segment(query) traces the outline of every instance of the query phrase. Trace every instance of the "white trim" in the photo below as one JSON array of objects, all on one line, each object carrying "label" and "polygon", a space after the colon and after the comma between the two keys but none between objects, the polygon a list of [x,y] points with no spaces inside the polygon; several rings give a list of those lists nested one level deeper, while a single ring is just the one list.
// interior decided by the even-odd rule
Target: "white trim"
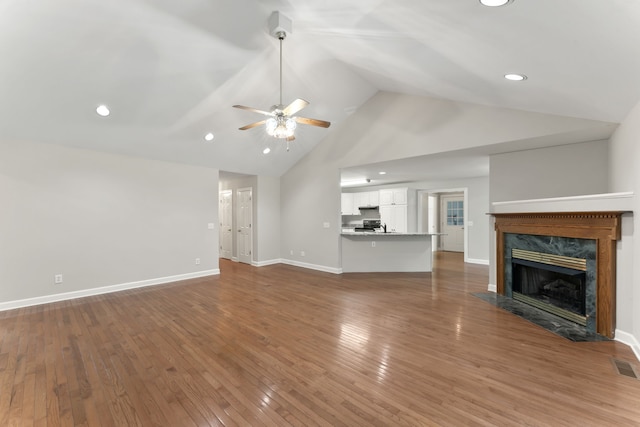
[{"label": "white trim", "polygon": [[616,329],[615,334],[615,340],[630,346],[636,357],[640,362],[640,343],[635,336],[629,333]]},{"label": "white trim", "polygon": [[231,261],[234,262],[239,262],[239,261],[238,257],[232,256]]},{"label": "white trim", "polygon": [[497,286],[494,284],[488,284],[488,288],[486,289],[490,292],[492,292],[496,293],[497,291]]},{"label": "white trim", "polygon": [[294,266],[315,270],[335,274],[343,274],[342,268],[336,268],[318,265],[312,264],[291,260],[285,259],[281,259],[281,263]]},{"label": "white trim", "polygon": [[572,196],[538,199],[534,199],[510,201],[492,202],[492,205],[496,206],[513,204],[536,203],[550,203],[562,201],[576,201],[591,200],[608,199],[629,198],[633,198],[634,194],[633,192],[620,192],[618,193],[607,193],[590,195]]},{"label": "white trim", "polygon": [[490,265],[489,260],[468,258],[464,261],[467,263],[477,264],[484,265]]},{"label": "white trim", "polygon": [[512,213],[535,212],[568,212],[577,211],[581,212],[614,211],[633,211],[634,199],[634,192],[621,192],[619,193],[609,193],[590,195],[573,196],[538,199],[492,202],[492,206],[491,213]]},{"label": "white trim", "polygon": [[259,261],[252,261],[252,265],[256,267],[261,267],[278,264],[283,263],[283,259],[271,259],[273,260]]},{"label": "white trim", "polygon": [[91,296],[150,286],[215,275],[220,275],[220,269],[208,270],[171,276],[121,284],[57,294],[0,303],[0,311],[10,310],[25,307],[75,299]]}]

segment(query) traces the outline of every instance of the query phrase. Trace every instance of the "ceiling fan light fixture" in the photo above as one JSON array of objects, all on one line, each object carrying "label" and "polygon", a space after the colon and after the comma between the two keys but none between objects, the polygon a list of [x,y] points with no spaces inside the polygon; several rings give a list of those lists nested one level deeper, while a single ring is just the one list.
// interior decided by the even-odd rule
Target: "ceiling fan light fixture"
[{"label": "ceiling fan light fixture", "polygon": [[267,134],[276,138],[282,139],[289,138],[293,136],[297,125],[293,118],[286,118],[280,114],[279,116],[273,117],[266,120],[265,127]]}]

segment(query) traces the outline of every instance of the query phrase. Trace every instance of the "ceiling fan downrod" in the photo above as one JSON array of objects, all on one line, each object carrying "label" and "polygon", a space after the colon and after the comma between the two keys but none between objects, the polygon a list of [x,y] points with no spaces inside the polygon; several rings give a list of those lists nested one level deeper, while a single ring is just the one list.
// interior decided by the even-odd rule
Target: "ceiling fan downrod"
[{"label": "ceiling fan downrod", "polygon": [[282,97],[283,91],[283,70],[282,72],[283,66],[283,41],[286,37],[286,32],[280,30],[277,34],[278,40],[279,38],[280,48],[280,83],[280,95],[279,104],[281,109],[283,105],[283,95]]}]

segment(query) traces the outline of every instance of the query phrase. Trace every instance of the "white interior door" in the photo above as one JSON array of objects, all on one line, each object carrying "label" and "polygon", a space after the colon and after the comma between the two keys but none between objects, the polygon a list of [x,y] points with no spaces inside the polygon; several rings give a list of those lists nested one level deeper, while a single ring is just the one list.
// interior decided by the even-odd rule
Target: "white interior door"
[{"label": "white interior door", "polygon": [[464,226],[465,222],[464,213],[464,196],[461,192],[460,194],[443,194],[441,197],[441,232],[445,234],[441,238],[441,248],[446,251],[464,252]]},{"label": "white interior door", "polygon": [[220,193],[219,203],[220,221],[220,258],[232,259],[233,242],[232,205],[232,198],[233,190],[226,190],[221,192]]},{"label": "white interior door", "polygon": [[252,188],[246,188],[244,189],[239,189],[237,195],[237,229],[238,261],[241,262],[251,264],[252,260]]}]

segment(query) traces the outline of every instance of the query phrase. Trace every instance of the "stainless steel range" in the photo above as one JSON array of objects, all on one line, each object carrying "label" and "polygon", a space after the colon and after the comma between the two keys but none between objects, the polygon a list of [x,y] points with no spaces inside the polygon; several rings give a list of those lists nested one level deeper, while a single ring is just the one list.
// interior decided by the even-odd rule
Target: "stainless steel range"
[{"label": "stainless steel range", "polygon": [[364,219],[362,227],[355,227],[355,231],[358,232],[374,232],[375,230],[376,229],[381,227],[381,223],[380,219]]}]

